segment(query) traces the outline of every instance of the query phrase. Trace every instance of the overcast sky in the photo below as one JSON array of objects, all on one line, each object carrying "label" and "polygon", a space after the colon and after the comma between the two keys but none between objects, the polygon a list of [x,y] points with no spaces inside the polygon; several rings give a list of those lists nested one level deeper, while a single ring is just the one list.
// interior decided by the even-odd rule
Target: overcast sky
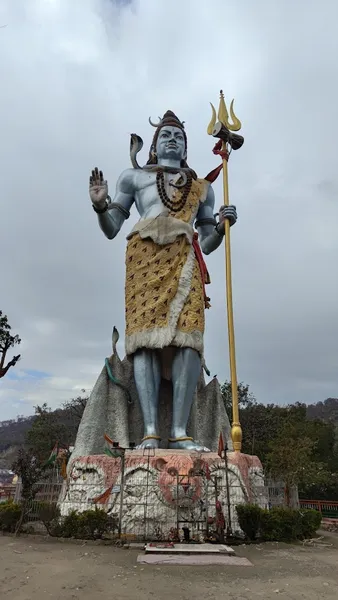
[{"label": "overcast sky", "polygon": [[[0,121],[1,208],[0,219],[1,270],[0,307],[8,316],[14,331],[22,337],[22,360],[0,383],[0,420],[33,413],[33,406],[44,401],[54,407],[92,387],[111,348],[111,331],[114,324],[121,331],[120,354],[124,353],[124,256],[127,234],[137,218],[136,211],[113,242],[106,239],[99,228],[88,195],[88,175],[93,165],[102,168],[113,193],[118,174],[129,165],[129,134],[136,131],[145,140],[144,163],[153,132],[147,121],[171,109],[187,124],[189,163],[202,178],[220,162],[212,153],[213,141],[205,132],[210,118],[209,100],[217,105],[219,89],[223,87],[228,103],[233,97],[245,140],[242,150],[232,154],[229,166],[231,202],[237,205],[239,219],[231,234],[238,379],[248,383],[259,401],[284,403],[297,401],[314,402],[338,395],[338,274],[338,152],[338,66],[337,3],[333,0],[254,0],[139,0],[134,2],[101,0],[1,0],[0,9]],[[206,259],[211,275],[212,308],[207,314],[205,362],[221,381],[229,377],[225,292],[224,247]],[[222,178],[215,185],[218,206],[222,203]]]}]

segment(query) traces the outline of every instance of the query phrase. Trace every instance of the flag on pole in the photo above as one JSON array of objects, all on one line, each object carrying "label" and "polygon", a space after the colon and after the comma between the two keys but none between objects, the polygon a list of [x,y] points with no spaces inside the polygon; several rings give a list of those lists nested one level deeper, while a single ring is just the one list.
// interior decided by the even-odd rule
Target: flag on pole
[{"label": "flag on pole", "polygon": [[50,455],[44,466],[47,466],[52,464],[56,462],[58,451],[58,443],[57,441],[53,449],[52,450]]},{"label": "flag on pole", "polygon": [[67,459],[66,455],[64,455],[61,466],[60,473],[63,479],[67,479]]},{"label": "flag on pole", "polygon": [[113,440],[106,434],[104,434],[104,438],[106,442],[106,446],[104,450],[104,453],[108,456],[114,458],[119,458],[122,456],[123,450],[122,448],[116,447],[113,446]]},{"label": "flag on pole", "polygon": [[218,445],[218,455],[222,458],[224,458],[224,455],[225,447],[222,432],[220,432],[219,440]]}]

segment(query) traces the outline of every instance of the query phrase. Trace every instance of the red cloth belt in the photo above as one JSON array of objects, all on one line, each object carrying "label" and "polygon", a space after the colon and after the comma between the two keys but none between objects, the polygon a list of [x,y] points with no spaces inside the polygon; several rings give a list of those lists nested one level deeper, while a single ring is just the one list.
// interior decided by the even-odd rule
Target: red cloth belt
[{"label": "red cloth belt", "polygon": [[201,275],[204,296],[205,308],[210,308],[210,298],[206,296],[205,285],[210,283],[210,278],[209,273],[207,269],[198,240],[198,232],[194,232],[192,244],[199,267]]}]

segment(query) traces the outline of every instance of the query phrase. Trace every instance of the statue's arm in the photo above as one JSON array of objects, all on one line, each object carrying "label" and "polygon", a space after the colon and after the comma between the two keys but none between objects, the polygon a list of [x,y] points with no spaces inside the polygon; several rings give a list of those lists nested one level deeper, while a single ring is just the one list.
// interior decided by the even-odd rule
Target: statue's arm
[{"label": "statue's arm", "polygon": [[207,198],[200,206],[195,223],[199,236],[201,248],[204,254],[208,255],[219,247],[223,240],[224,232],[219,232],[216,229],[217,222],[214,216],[215,198],[214,192],[211,184],[208,189]]},{"label": "statue's arm", "polygon": [[200,205],[195,224],[198,232],[201,248],[204,254],[208,255],[219,247],[223,240],[225,229],[224,220],[229,219],[231,225],[235,223],[237,219],[236,207],[232,206],[221,206],[219,214],[219,222],[217,222],[214,216],[215,204],[215,196],[211,184],[208,189],[206,200]]},{"label": "statue's arm", "polygon": [[102,213],[97,214],[99,224],[102,231],[108,239],[114,239],[120,230],[125,220],[129,218],[130,214],[130,210],[134,201],[135,190],[134,179],[135,170],[129,169],[122,173],[117,182],[115,196],[109,206],[109,209]]}]

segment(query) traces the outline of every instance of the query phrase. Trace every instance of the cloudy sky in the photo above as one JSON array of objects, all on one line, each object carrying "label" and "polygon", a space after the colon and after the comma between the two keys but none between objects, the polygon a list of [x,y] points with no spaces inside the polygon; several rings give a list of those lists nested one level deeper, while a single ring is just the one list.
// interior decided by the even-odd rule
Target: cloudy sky
[{"label": "cloudy sky", "polygon": [[[22,360],[0,383],[0,420],[33,413],[33,406],[46,401],[53,407],[93,386],[105,357],[111,353],[111,330],[115,324],[121,332],[120,351],[123,355],[125,237],[138,216],[134,214],[114,241],[108,241],[101,232],[89,200],[87,185],[90,168],[97,165],[103,169],[112,193],[119,173],[129,166],[129,133],[138,132],[148,148],[153,131],[146,120],[172,109],[185,121],[189,140],[189,163],[203,178],[219,161],[212,153],[213,141],[205,133],[210,117],[209,100],[217,104],[219,88],[223,87],[228,102],[235,96],[235,109],[242,122],[245,145],[230,157],[230,196],[239,213],[238,224],[232,230],[233,277],[238,375],[262,402],[318,401],[338,394],[338,321],[337,317],[338,203],[337,141],[338,137],[338,41],[337,30],[338,6],[334,0],[278,0],[208,0],[163,0],[2,0],[0,7],[0,126],[1,201],[0,226],[1,263],[0,306],[22,338]],[[223,247],[207,259],[212,278],[212,309],[207,313],[206,360],[210,370],[222,380],[229,377],[225,296],[224,251]],[[214,185],[218,204],[222,203],[221,179]]]}]

